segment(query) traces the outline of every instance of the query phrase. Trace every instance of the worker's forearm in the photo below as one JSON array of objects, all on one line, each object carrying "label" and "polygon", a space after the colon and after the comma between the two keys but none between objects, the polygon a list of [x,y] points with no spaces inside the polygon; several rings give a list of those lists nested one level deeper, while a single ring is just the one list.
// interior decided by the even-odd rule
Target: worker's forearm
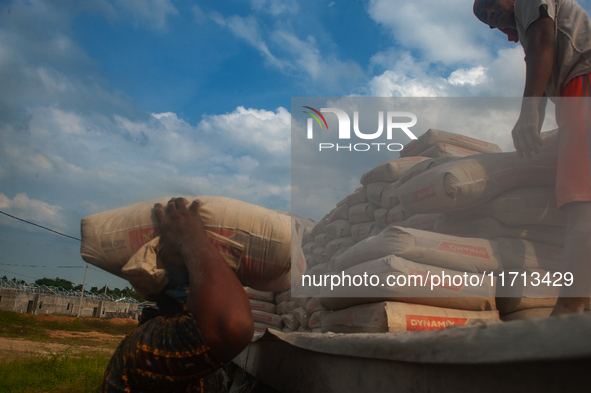
[{"label": "worker's forearm", "polygon": [[525,85],[523,105],[533,108],[538,109],[541,100],[544,95],[545,89],[550,78],[551,72],[553,67],[555,51],[555,39],[553,31],[553,21],[549,18],[545,18],[534,22],[528,31],[528,48],[526,54],[526,81]]}]

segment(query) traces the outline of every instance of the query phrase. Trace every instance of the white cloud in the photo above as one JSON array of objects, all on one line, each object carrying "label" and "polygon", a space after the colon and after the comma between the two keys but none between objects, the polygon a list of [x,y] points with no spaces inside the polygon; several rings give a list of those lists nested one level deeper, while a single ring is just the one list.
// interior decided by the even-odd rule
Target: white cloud
[{"label": "white cloud", "polygon": [[453,85],[476,85],[480,84],[484,82],[486,78],[486,69],[482,66],[478,66],[468,69],[459,69],[451,73],[447,80]]},{"label": "white cloud", "polygon": [[[52,227],[61,229],[65,227],[61,213],[62,209],[60,206],[51,205],[45,202],[29,198],[26,193],[17,193],[12,200],[3,193],[0,193],[0,209],[19,218],[41,224],[51,225]],[[12,219],[1,216],[3,223],[15,226],[18,222]]]},{"label": "white cloud", "polygon": [[451,64],[459,62],[469,62],[486,59],[488,55],[486,48],[476,44],[470,29],[475,28],[479,22],[472,14],[472,5],[464,0],[448,0],[443,2],[438,0],[419,0],[403,2],[395,2],[387,0],[371,0],[368,9],[370,17],[390,30],[395,41],[404,47],[421,51],[428,62],[442,62],[446,64]]}]

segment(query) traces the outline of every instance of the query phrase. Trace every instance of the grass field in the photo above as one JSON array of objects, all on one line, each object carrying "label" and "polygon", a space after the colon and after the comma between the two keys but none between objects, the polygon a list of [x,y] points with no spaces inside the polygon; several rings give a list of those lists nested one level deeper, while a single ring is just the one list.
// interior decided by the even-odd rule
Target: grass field
[{"label": "grass field", "polygon": [[0,311],[0,392],[6,393],[13,392],[39,393],[44,392],[99,392],[104,371],[114,350],[125,334],[132,330],[137,324],[130,320],[102,320],[91,318],[83,318],[48,316],[36,316]]}]

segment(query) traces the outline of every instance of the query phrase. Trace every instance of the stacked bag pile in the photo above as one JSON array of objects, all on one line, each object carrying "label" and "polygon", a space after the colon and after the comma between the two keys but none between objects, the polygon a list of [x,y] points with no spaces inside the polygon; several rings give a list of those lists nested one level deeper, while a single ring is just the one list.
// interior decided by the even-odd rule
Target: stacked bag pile
[{"label": "stacked bag pile", "polygon": [[547,293],[531,292],[531,286],[512,285],[507,292],[508,279],[505,273],[504,290],[497,291],[497,284],[490,273],[497,274],[509,269],[519,273],[536,269],[542,274],[561,269],[565,214],[557,209],[554,194],[557,159],[555,151],[556,131],[543,134],[543,152],[531,159],[520,159],[516,153],[503,153],[496,145],[464,136],[431,129],[402,150],[400,158],[382,164],[363,174],[359,188],[345,198],[304,237],[302,246],[309,272],[319,279],[325,274],[378,275],[382,284],[388,275],[420,275],[428,281],[428,274],[462,275],[465,271],[483,277],[481,285],[435,285],[430,295],[422,288],[393,286],[321,287],[320,302],[331,311],[322,318],[322,329],[326,331],[352,332],[401,331],[442,328],[451,325],[499,322],[499,313],[508,319],[529,317],[513,313],[533,308],[552,307],[556,300],[556,287],[545,288]]}]

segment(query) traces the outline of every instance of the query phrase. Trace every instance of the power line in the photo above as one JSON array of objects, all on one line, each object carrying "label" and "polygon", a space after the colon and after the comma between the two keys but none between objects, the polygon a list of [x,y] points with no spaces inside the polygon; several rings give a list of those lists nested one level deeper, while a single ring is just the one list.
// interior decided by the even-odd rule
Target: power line
[{"label": "power line", "polygon": [[38,268],[84,268],[84,266],[73,266],[75,265],[67,266],[59,266],[39,265],[35,265],[15,264],[10,264],[0,263],[0,265],[7,266],[25,267]]},{"label": "power line", "polygon": [[81,239],[65,234],[49,228],[40,225],[20,218],[7,213],[0,210],[0,214],[1,213],[12,218],[26,223],[32,225],[36,226],[49,231],[65,237],[67,237],[76,240],[81,241]]}]

